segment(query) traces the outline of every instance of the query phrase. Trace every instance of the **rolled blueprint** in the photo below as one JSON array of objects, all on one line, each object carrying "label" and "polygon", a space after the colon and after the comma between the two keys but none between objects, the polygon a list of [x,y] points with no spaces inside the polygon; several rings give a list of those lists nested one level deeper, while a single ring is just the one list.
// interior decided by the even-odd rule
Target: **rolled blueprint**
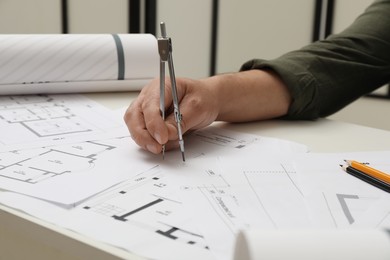
[{"label": "rolled blueprint", "polygon": [[159,58],[156,38],[149,34],[19,34],[17,35],[0,35],[0,94],[25,94],[48,93],[70,93],[111,91],[124,91],[139,90],[152,79],[158,76],[159,70]]},{"label": "rolled blueprint", "polygon": [[340,259],[345,260],[381,260],[390,259],[390,239],[389,235],[386,231],[378,229],[372,229],[368,230],[362,229],[346,229],[344,230],[248,230],[239,232],[237,236],[234,256],[234,260],[256,260],[260,259],[275,260],[295,259],[304,260],[323,260],[327,259],[332,260]]}]

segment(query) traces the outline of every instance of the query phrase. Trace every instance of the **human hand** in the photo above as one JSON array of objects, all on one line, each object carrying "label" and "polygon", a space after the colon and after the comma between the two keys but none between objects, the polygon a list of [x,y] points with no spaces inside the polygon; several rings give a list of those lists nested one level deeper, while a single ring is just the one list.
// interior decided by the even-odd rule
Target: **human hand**
[{"label": "human hand", "polygon": [[[137,98],[129,107],[124,115],[124,119],[131,135],[134,141],[142,148],[156,154],[162,152],[162,145],[166,145],[165,149],[167,150],[178,147],[178,143],[177,124],[173,115],[172,90],[169,79],[165,83],[165,96],[166,120],[162,119],[160,111],[160,100],[159,79],[155,79],[151,83],[144,87]],[[218,115],[218,99],[213,87],[209,85],[206,80],[194,80],[186,78],[177,78],[176,81],[180,111],[182,115],[181,127],[183,134],[188,131],[202,128],[214,122]]]},{"label": "human hand", "polygon": [[[244,122],[268,119],[286,115],[292,99],[288,89],[278,75],[272,71],[251,70],[242,72],[223,74],[199,80],[184,78],[177,78],[177,94],[182,116],[181,126],[183,135],[187,131],[203,128],[216,120],[230,122]],[[172,113],[172,89],[168,79],[166,83],[165,95],[166,121],[160,116],[160,100],[159,79],[156,79],[143,88],[136,100],[130,105],[125,114],[124,118],[133,139],[142,148],[156,154],[162,152],[162,145],[166,144],[166,149],[168,150],[178,146],[177,124]]]}]

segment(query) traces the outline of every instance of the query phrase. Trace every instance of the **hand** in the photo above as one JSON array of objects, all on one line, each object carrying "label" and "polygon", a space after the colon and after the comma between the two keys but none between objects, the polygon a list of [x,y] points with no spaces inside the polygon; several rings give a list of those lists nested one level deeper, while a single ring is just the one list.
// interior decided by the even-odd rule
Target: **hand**
[{"label": "hand", "polygon": [[[165,95],[166,117],[165,123],[161,116],[159,106],[160,98],[159,79],[155,79],[151,83],[144,87],[135,101],[130,105],[125,114],[124,118],[133,139],[140,147],[153,153],[157,154],[162,151],[162,145],[166,145],[167,150],[178,147],[178,142],[177,125],[172,112],[172,102],[171,85],[169,80],[166,81]],[[184,78],[177,78],[176,81],[180,111],[182,115],[182,119],[181,126],[183,134],[188,131],[202,128],[212,123],[218,117],[218,99],[213,87],[209,86],[207,80],[195,80]]]},{"label": "hand", "polygon": [[[268,119],[282,116],[286,114],[292,99],[288,89],[278,76],[271,71],[252,70],[235,73],[223,74],[199,80],[195,80],[184,78],[177,78],[177,86],[179,105],[182,116],[181,128],[183,133],[205,127],[217,120],[231,122],[244,122]],[[144,149],[156,154],[162,152],[162,145],[166,144],[166,149],[168,150],[178,146],[177,124],[172,113],[172,102],[171,87],[169,79],[166,83],[165,95],[166,119],[164,123],[160,114],[159,103],[160,95],[158,78],[143,88],[136,100],[130,105],[125,114],[124,119],[135,142]]]}]

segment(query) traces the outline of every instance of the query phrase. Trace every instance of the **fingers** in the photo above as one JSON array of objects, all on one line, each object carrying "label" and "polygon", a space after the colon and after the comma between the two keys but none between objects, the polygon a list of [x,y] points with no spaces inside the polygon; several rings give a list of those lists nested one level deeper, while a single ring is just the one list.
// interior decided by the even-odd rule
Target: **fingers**
[{"label": "fingers", "polygon": [[128,109],[125,114],[124,119],[129,130],[131,136],[134,141],[138,145],[142,148],[156,154],[160,152],[161,148],[159,147],[159,143],[155,140],[146,128],[142,113],[140,113],[140,109],[134,107],[139,105],[137,104],[132,104]]},{"label": "fingers", "polygon": [[150,98],[144,101],[141,105],[141,109],[143,116],[145,124],[145,128],[154,139],[160,144],[165,144],[168,140],[168,131],[164,121],[161,116],[160,112],[159,103],[159,96],[153,97],[151,96]]},{"label": "fingers", "polygon": [[137,99],[131,104],[124,115],[124,119],[129,130],[131,137],[138,145],[144,149],[156,154],[160,153],[162,150],[162,145],[168,141],[168,130],[160,114],[159,105],[159,91],[158,84],[154,80],[152,83],[144,87]]},{"label": "fingers", "polygon": [[[181,124],[182,134],[190,130],[194,130],[202,128],[214,122],[218,114],[218,112],[215,100],[217,100],[207,86],[202,85],[201,82],[193,81],[189,81],[190,83],[185,89],[185,93],[180,93],[180,112],[182,116]],[[170,114],[166,120],[168,131],[169,140],[174,140],[178,139],[177,132],[177,123],[174,117],[174,114]]]},{"label": "fingers", "polygon": [[[124,118],[133,139],[139,146],[153,153],[157,154],[162,151],[162,145],[166,144],[166,150],[178,147],[178,138],[177,123],[172,112],[172,92],[169,82],[166,82],[165,105],[166,111],[166,121],[163,120],[160,113],[160,103],[159,82],[158,79],[144,87],[137,99],[132,103],[126,112]],[[206,126],[210,124],[216,119],[217,115],[216,98],[212,91],[200,81],[180,78],[182,79],[177,79],[177,85],[180,113],[182,114],[181,127],[183,134],[190,130],[195,130]]]}]

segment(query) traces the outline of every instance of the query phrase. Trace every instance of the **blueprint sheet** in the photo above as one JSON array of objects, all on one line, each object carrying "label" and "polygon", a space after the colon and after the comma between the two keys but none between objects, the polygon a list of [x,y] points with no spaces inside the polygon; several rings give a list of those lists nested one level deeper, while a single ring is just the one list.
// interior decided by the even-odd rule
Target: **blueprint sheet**
[{"label": "blueprint sheet", "polygon": [[[59,207],[44,201],[9,192],[0,193],[0,202],[28,213],[34,216],[75,231],[91,238],[105,242],[151,259],[215,259],[216,255],[211,237],[206,238],[201,230],[200,213],[209,216],[209,211],[193,213],[198,207],[198,201],[187,201],[182,192],[200,187],[224,187],[228,184],[218,168],[216,159],[218,154],[235,154],[238,160],[249,151],[266,151],[270,149],[279,152],[283,150],[307,152],[306,146],[277,139],[245,134],[210,127],[186,137],[186,163],[181,162],[180,151],[167,152],[164,160],[158,156],[139,150],[135,153],[123,152],[129,144],[125,142],[123,147],[112,149],[121,153],[112,153],[111,158],[116,157],[115,166],[110,163],[111,169],[108,175],[113,175],[123,172],[141,162],[146,162],[149,168],[134,175],[128,175],[128,179],[70,208]],[[102,155],[108,156],[105,150]],[[238,220],[241,224],[246,222]]]},{"label": "blueprint sheet", "polygon": [[[67,207],[74,205],[87,198],[98,193],[151,167],[150,164],[140,159],[141,154],[138,147],[128,137],[90,141],[46,147],[1,153],[0,166],[0,188],[24,194],[49,201],[61,204]],[[135,162],[120,170],[116,169],[115,165],[120,164],[122,160],[127,160]]]},{"label": "blueprint sheet", "polygon": [[128,132],[123,122],[114,117],[111,111],[99,104],[81,95],[32,95],[10,96],[0,96],[0,152],[50,146],[61,144],[104,139],[120,136],[126,136]]}]

